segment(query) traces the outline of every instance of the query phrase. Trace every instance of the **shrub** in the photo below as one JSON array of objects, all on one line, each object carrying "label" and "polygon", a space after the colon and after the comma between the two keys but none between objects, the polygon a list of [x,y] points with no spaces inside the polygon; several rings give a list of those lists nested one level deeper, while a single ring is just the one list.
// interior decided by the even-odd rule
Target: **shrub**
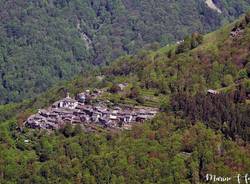
[{"label": "shrub", "polygon": [[241,69],[243,70],[240,70],[238,74],[239,78],[240,79],[247,78],[248,77],[248,73],[246,69]]},{"label": "shrub", "polygon": [[118,93],[120,91],[120,87],[116,84],[114,84],[110,87],[109,92],[114,93]]},{"label": "shrub", "polygon": [[229,75],[225,75],[223,79],[223,84],[226,88],[227,87],[234,83],[232,75],[228,74]]},{"label": "shrub", "polygon": [[136,98],[136,100],[138,103],[143,104],[145,103],[145,101],[143,97],[140,96]]},{"label": "shrub", "polygon": [[129,98],[133,98],[134,99],[138,97],[140,93],[140,90],[138,86],[134,86],[130,89]]},{"label": "shrub", "polygon": [[250,22],[250,12],[247,12],[245,16],[245,20],[247,24]]}]

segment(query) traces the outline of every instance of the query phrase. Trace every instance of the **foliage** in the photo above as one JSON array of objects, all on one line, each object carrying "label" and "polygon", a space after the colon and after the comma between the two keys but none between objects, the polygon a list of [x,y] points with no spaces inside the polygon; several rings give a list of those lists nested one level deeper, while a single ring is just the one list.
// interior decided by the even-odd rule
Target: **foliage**
[{"label": "foliage", "polygon": [[109,90],[111,93],[117,93],[121,90],[119,86],[116,84],[112,84],[112,85]]},{"label": "foliage", "polygon": [[[231,141],[224,140],[220,134],[215,134],[212,130],[207,128],[201,123],[191,126],[188,121],[170,116],[162,114],[158,118],[143,125],[136,126],[129,132],[100,134],[79,132],[78,134],[63,134],[59,132],[48,134],[35,131],[25,131],[21,134],[14,130],[12,135],[7,133],[7,137],[14,142],[10,146],[6,147],[6,143],[1,142],[0,157],[1,166],[0,169],[0,179],[1,183],[69,183],[159,183],[192,183],[195,181],[202,184],[206,172],[220,173],[222,175],[234,175],[232,167],[236,168],[240,172],[246,172],[250,165],[249,155],[246,151],[247,147],[240,147]],[[22,141],[28,137],[30,143],[24,143],[23,147],[19,147],[20,143],[13,137],[16,136]],[[0,133],[1,140],[6,139],[2,133]],[[242,158],[238,159],[231,160],[232,158]]]},{"label": "foliage", "polygon": [[[167,2],[158,0],[152,2],[145,0],[140,1],[128,0],[39,0],[24,0],[16,1],[10,0],[0,1],[0,15],[1,19],[0,28],[0,103],[4,104],[12,102],[19,102],[24,99],[32,97],[44,91],[59,81],[72,79],[77,74],[84,73],[94,65],[109,63],[116,58],[122,55],[135,53],[144,46],[151,49],[156,49],[162,45],[183,39],[183,35],[187,35],[197,31],[204,33],[213,30],[227,20],[231,21],[246,11],[250,4],[247,0],[232,1],[224,0],[216,3],[223,11],[221,15],[206,6],[204,0],[192,0],[187,3],[185,0]],[[198,42],[192,41],[192,47],[196,47]],[[146,46],[152,42],[152,46]]]},{"label": "foliage", "polygon": [[176,50],[176,54],[178,54],[188,51],[197,47],[201,44],[202,44],[203,38],[203,36],[201,34],[197,33],[193,33],[191,37],[186,37],[183,41],[183,42],[179,44]]},{"label": "foliage", "polygon": [[[157,50],[142,50],[135,55],[122,57],[110,65],[99,70],[89,70],[71,81],[59,84],[35,98],[27,101],[0,106],[0,183],[111,183],[204,183],[205,173],[217,173],[222,176],[233,176],[237,173],[247,173],[250,167],[249,142],[249,95],[250,89],[249,76],[244,73],[249,71],[249,52],[250,32],[248,27],[244,27],[244,33],[239,38],[233,39],[229,35],[234,25],[229,25],[217,31],[203,37],[202,43],[195,48],[180,54],[175,54],[176,45],[167,46]],[[57,131],[48,133],[41,130],[24,129],[20,132],[17,128],[17,122],[21,123],[29,113],[48,106],[69,92],[74,95],[86,89],[102,88],[109,89],[114,84],[122,83],[128,83],[128,88],[121,94],[106,93],[102,98],[111,100],[115,102],[135,105],[137,101],[142,102],[146,105],[159,107],[163,112],[152,120],[140,125],[134,125],[130,131],[114,132],[82,132],[79,126],[73,127],[69,124]],[[207,90],[211,88],[217,90],[220,94],[208,94]],[[67,1],[58,1],[57,6],[67,7]],[[98,80],[96,76],[105,76],[102,80]]]},{"label": "foliage", "polygon": [[250,12],[247,12],[245,18],[245,20],[247,24],[250,23]]},{"label": "foliage", "polygon": [[[177,94],[172,100],[172,109],[175,113],[179,114],[180,113],[182,117],[186,117],[192,121],[196,121],[200,120],[203,121],[211,128],[222,131],[226,137],[230,137],[235,140],[238,135],[244,140],[249,141],[250,139],[249,125],[250,119],[249,115],[250,111],[250,106],[246,104],[242,104],[246,99],[246,91],[242,87],[231,94],[226,94],[210,95],[198,94],[193,97],[185,94]],[[179,112],[180,110],[183,114]]]}]

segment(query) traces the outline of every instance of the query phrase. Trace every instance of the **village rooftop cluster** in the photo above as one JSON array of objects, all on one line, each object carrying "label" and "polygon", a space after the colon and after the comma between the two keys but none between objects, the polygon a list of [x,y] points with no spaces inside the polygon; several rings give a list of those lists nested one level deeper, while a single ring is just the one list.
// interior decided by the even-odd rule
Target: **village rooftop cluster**
[{"label": "village rooftop cluster", "polygon": [[32,128],[51,130],[62,128],[64,126],[68,123],[74,125],[80,124],[85,130],[93,131],[98,125],[104,128],[119,129],[130,129],[133,124],[137,122],[142,122],[146,120],[151,119],[156,115],[158,109],[145,107],[141,108],[137,107],[127,107],[113,106],[109,107],[108,101],[104,101],[93,103],[86,102],[90,99],[95,99],[101,95],[102,91],[97,90],[93,92],[86,90],[85,92],[78,94],[76,98],[71,98],[68,93],[67,97],[56,102],[53,105],[46,109],[39,110],[38,113],[30,116],[25,123],[25,126]]}]

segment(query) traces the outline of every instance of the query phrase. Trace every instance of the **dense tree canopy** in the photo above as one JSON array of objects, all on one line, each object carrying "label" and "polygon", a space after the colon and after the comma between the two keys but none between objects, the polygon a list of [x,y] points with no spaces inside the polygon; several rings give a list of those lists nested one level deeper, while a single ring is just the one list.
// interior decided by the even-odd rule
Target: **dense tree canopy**
[{"label": "dense tree canopy", "polygon": [[[154,1],[142,0],[144,1],[124,0],[106,0],[102,1],[98,0],[23,0],[6,0],[0,2],[0,17],[1,21],[0,26],[0,103],[7,103],[13,101],[19,101],[24,98],[31,97],[43,91],[60,80],[70,79],[84,69],[93,64],[98,64],[109,62],[121,55],[134,53],[147,43],[158,42],[162,45],[181,39],[186,35],[196,31],[201,32],[207,32],[214,29],[226,21],[230,21],[245,11],[249,5],[249,1],[241,0],[236,2],[225,0],[217,2],[217,6],[224,12],[220,14],[206,6],[203,0],[192,0],[168,1],[158,0]],[[196,41],[191,44],[196,47]]]},{"label": "dense tree canopy", "polygon": [[[143,125],[136,126],[129,132],[101,134],[87,133],[75,131],[73,127],[67,126],[59,132],[48,134],[39,131],[25,130],[21,134],[9,126],[5,127],[1,126],[0,133],[0,182],[4,184],[7,183],[35,183],[39,184],[58,183],[81,183],[92,184],[115,183],[119,184],[126,183],[170,183],[174,184],[185,183],[205,183],[205,177],[206,173],[218,173],[228,176],[234,175],[236,171],[245,173],[250,166],[248,147],[241,147],[234,143],[226,140],[219,134],[217,134],[200,123],[191,126],[188,121],[170,116],[162,115],[154,120]],[[11,135],[7,129],[12,131]],[[28,143],[23,141],[28,139]],[[9,121],[9,125],[13,124]]]},{"label": "dense tree canopy", "polygon": [[[18,103],[9,104],[0,106],[0,183],[35,183],[43,184],[52,183],[81,183],[92,184],[115,183],[119,184],[126,183],[154,183],[161,184],[170,183],[176,184],[205,183],[205,177],[207,173],[218,174],[222,176],[234,176],[240,173],[249,173],[250,163],[249,141],[250,89],[249,68],[250,56],[249,51],[250,45],[250,27],[245,18],[201,38],[194,34],[186,39],[187,47],[181,52],[176,52],[178,45],[171,45],[158,49],[157,43],[150,48],[153,50],[143,50],[132,56],[121,57],[109,66],[104,67],[100,70],[89,70],[71,81],[59,84],[37,97]],[[116,104],[141,105],[159,107],[161,111],[154,119],[143,124],[135,124],[132,129],[118,132],[101,129],[97,132],[83,132],[78,125],[74,127],[68,124],[60,129],[52,132],[47,132],[25,128],[22,123],[29,115],[35,113],[38,109],[47,107],[63,96],[69,91],[72,96],[86,89],[93,90],[99,88],[105,89],[100,99],[112,101]],[[229,35],[239,25],[243,31],[235,37]],[[55,6],[66,7],[70,1],[56,1]],[[127,84],[123,91],[117,88],[120,83]],[[42,1],[46,4],[50,1]]]}]

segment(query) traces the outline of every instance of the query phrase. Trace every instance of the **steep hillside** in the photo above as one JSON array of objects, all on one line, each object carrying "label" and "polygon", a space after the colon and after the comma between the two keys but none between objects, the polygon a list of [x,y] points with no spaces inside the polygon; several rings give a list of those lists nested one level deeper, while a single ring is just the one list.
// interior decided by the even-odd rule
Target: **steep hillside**
[{"label": "steep hillside", "polygon": [[[249,52],[250,44],[250,29],[249,25],[250,19],[250,14],[231,24],[229,24],[214,32],[203,36],[197,33],[185,38],[184,42],[175,45],[171,45],[153,50],[142,50],[135,55],[121,57],[109,66],[103,67],[99,70],[90,70],[70,81],[61,83],[39,96],[30,100],[26,100],[21,103],[15,103],[1,106],[0,117],[1,121],[7,120],[19,112],[23,112],[27,109],[35,111],[39,108],[47,107],[60,98],[64,97],[67,91],[73,96],[87,89],[92,89],[97,88],[102,89],[106,89],[101,98],[109,100],[114,103],[120,103],[134,105],[138,105],[142,104],[147,106],[160,107],[165,104],[167,108],[171,108],[171,99],[175,99],[175,95],[190,95],[190,97],[207,94],[209,89],[219,93],[218,97],[224,98],[223,94],[228,95],[233,98],[233,103],[248,107],[249,101],[249,95],[250,57]],[[121,83],[126,83],[128,84],[124,91],[115,90],[117,85]],[[131,96],[131,90],[136,93]]]},{"label": "steep hillside", "polygon": [[99,65],[111,61],[121,55],[134,53],[146,44],[157,41],[162,45],[183,39],[183,35],[189,34],[195,31],[204,32],[208,32],[214,29],[226,21],[230,21],[244,12],[249,6],[249,1],[244,0],[236,1],[221,0],[213,2],[223,13],[217,12],[207,6],[204,0],[180,1],[167,1],[159,0],[153,1],[115,0],[86,0],[82,1],[72,0],[40,0],[36,1],[30,0],[26,1],[22,0],[7,0],[0,2],[0,19],[1,17],[0,29],[0,103],[5,103],[22,100],[40,93],[60,80],[70,79],[93,64]]},{"label": "steep hillside", "polygon": [[[250,51],[250,15],[248,14],[237,21],[205,36],[194,33],[178,45],[170,45],[156,50],[143,50],[132,56],[123,56],[109,66],[98,70],[89,71],[69,82],[61,83],[38,97],[19,103],[0,106],[0,183],[94,183],[129,183],[171,183],[175,184],[184,183],[206,183],[206,174],[210,173],[220,176],[229,176],[234,177],[232,183],[237,183],[237,175],[241,174],[243,183],[243,175],[249,171],[250,163],[250,149],[249,145],[250,137],[250,105],[249,101],[250,87]],[[141,105],[159,107],[162,111],[156,118],[141,125],[134,126],[131,131],[115,132],[102,131],[94,133],[88,133],[81,131],[80,127],[67,125],[63,128],[49,134],[43,131],[24,128],[19,131],[27,117],[38,109],[46,107],[65,95],[66,91],[70,92],[72,96],[86,89],[91,90],[95,88],[105,88],[109,90],[100,98],[109,100],[115,104]],[[129,83],[123,91],[115,90],[118,83]]]}]

